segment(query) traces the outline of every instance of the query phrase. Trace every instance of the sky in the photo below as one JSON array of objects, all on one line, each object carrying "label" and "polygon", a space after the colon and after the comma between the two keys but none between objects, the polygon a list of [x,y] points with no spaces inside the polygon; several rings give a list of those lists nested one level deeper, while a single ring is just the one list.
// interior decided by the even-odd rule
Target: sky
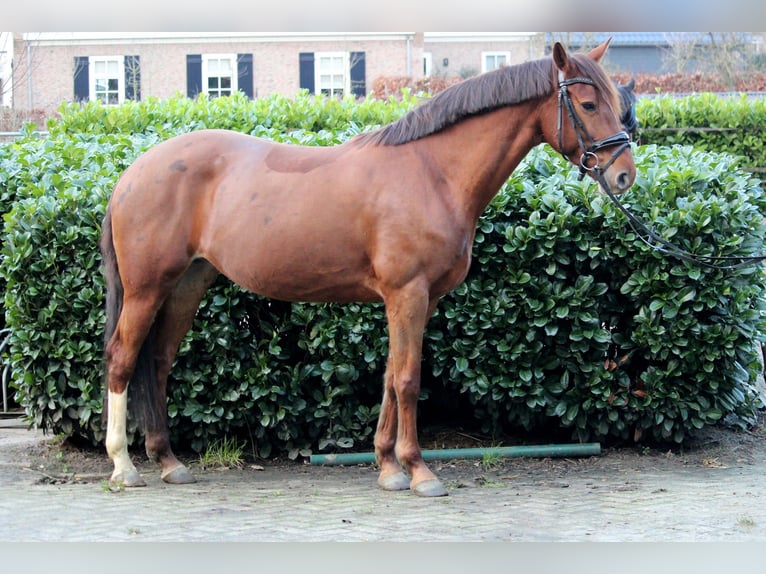
[{"label": "sky", "polygon": [[6,30],[25,31],[268,31],[276,32],[305,31],[462,31],[466,32],[513,31],[761,31],[766,29],[766,4],[761,0],[732,0],[713,2],[709,0],[456,0],[269,0],[219,0],[212,2],[202,0],[133,0],[129,2],[105,3],[94,0],[37,0],[24,3],[9,3],[3,9],[1,27]]}]

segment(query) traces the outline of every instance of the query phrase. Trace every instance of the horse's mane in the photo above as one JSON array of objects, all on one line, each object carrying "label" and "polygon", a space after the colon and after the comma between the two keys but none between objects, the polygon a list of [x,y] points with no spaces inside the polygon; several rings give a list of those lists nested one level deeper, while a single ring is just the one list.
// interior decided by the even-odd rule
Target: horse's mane
[{"label": "horse's mane", "polygon": [[[357,141],[382,145],[398,145],[419,139],[438,132],[466,118],[491,111],[501,107],[516,104],[551,94],[557,84],[557,71],[552,58],[543,58],[516,65],[502,67],[456,84],[446,89],[394,122],[374,131],[358,136]],[[582,75],[591,78],[614,110],[620,110],[615,88],[602,69],[594,60],[583,54],[572,54],[570,57]]]}]

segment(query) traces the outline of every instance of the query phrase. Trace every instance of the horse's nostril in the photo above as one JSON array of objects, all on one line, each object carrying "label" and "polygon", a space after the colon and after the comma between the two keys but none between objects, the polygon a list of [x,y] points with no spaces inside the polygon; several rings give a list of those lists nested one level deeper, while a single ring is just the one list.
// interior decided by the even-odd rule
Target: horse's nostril
[{"label": "horse's nostril", "polygon": [[626,172],[621,172],[617,178],[617,184],[619,188],[624,191],[631,185],[631,180],[629,174]]}]

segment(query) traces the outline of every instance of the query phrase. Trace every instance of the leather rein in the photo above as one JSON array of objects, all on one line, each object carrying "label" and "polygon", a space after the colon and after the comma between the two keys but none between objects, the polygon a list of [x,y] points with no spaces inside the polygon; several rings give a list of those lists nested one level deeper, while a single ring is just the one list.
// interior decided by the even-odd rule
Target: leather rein
[{"label": "leather rein", "polygon": [[[587,77],[564,78],[563,73],[559,70],[558,117],[558,136],[559,152],[569,161],[563,150],[563,118],[565,109],[577,137],[579,147],[582,152],[579,164],[579,179],[582,180],[585,174],[590,172],[611,200],[627,218],[629,224],[640,239],[654,250],[706,268],[725,270],[739,269],[759,263],[766,260],[766,255],[752,256],[706,256],[691,253],[666,240],[639,220],[623,205],[612,191],[603,175],[621,153],[630,146],[630,137],[624,130],[600,140],[594,140],[577,114],[568,91],[568,85],[582,83],[595,86],[595,82]],[[595,152],[613,146],[617,147],[606,164],[601,166]]]}]

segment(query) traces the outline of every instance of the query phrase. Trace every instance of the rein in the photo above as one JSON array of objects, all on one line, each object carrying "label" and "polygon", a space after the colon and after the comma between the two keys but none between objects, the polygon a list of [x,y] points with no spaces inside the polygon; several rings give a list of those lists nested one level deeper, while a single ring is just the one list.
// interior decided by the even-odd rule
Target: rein
[{"label": "rein", "polygon": [[611,190],[604,178],[601,171],[595,171],[594,176],[607,195],[627,218],[629,224],[637,235],[639,239],[656,251],[669,255],[705,268],[721,270],[733,270],[750,266],[766,260],[766,255],[752,256],[706,256],[691,253],[664,239],[638,219],[623,205]]},{"label": "rein", "polygon": [[[596,85],[590,78],[578,77],[567,79],[563,78],[563,72],[559,71],[558,120],[558,139],[560,153],[568,160],[563,151],[563,110],[566,109],[582,152],[579,168],[579,180],[582,180],[587,171],[591,173],[611,200],[627,218],[629,224],[640,239],[654,250],[706,268],[721,270],[732,270],[747,267],[766,260],[766,255],[752,256],[706,256],[694,254],[683,249],[666,240],[639,220],[623,205],[612,191],[603,175],[625,148],[630,147],[630,136],[623,131],[599,140],[593,140],[577,114],[568,92],[567,86],[577,83]],[[600,166],[596,152],[609,146],[618,146],[605,166]],[[587,139],[589,146],[584,145]]]}]

